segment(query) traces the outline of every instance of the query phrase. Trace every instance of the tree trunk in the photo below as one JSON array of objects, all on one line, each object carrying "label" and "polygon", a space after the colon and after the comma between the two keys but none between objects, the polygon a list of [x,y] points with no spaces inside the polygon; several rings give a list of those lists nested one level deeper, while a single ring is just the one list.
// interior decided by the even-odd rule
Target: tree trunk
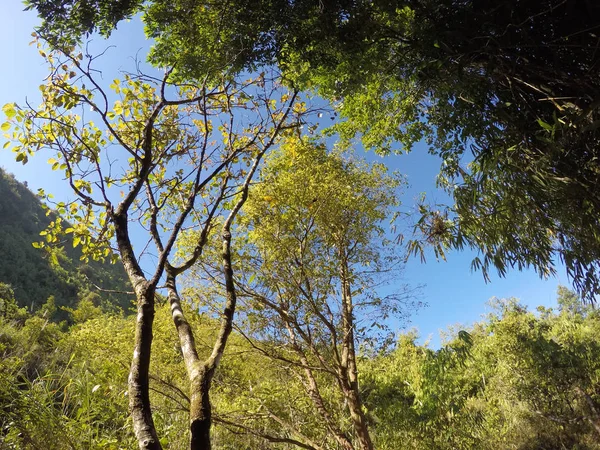
[{"label": "tree trunk", "polygon": [[360,448],[363,450],[373,450],[373,446],[364,414],[362,410],[362,405],[358,392],[351,390],[345,395],[348,401],[348,405],[352,422],[360,444]]},{"label": "tree trunk", "polygon": [[[313,403],[325,421],[330,431],[339,444],[346,450],[355,450],[355,449],[351,441],[335,423],[326,408],[311,370],[307,367],[303,370],[305,370],[307,382],[306,388]],[[308,366],[308,361],[306,360],[302,363]]]},{"label": "tree trunk", "polygon": [[154,316],[154,289],[148,286],[138,298],[137,317],[135,331],[135,345],[128,382],[129,404],[133,422],[134,432],[141,450],[162,450],[153,421],[149,396],[149,371],[152,336],[152,327]]},{"label": "tree trunk", "polygon": [[292,347],[297,354],[304,368],[303,384],[308,395],[319,414],[324,421],[327,428],[341,447],[345,450],[355,450],[350,440],[340,428],[336,424],[328,410],[324,402],[309,362],[304,351],[298,342],[294,331],[294,327],[298,326],[285,312],[282,316],[291,341]]},{"label": "tree trunk", "polygon": [[211,450],[210,431],[212,420],[212,414],[209,393],[213,376],[221,360],[227,341],[232,329],[237,297],[236,296],[231,257],[231,235],[229,228],[233,216],[230,216],[230,220],[226,221],[223,232],[223,254],[223,271],[225,280],[226,302],[221,321],[219,333],[211,354],[203,364],[200,360],[197,351],[192,329],[184,316],[176,286],[176,278],[177,270],[168,265],[166,269],[167,273],[167,286],[173,321],[177,330],[190,384],[190,450]]},{"label": "tree trunk", "polygon": [[211,450],[210,430],[212,422],[212,413],[209,395],[212,378],[214,371],[209,370],[204,366],[198,372],[197,376],[191,380],[190,424],[191,437],[190,450]]},{"label": "tree trunk", "polygon": [[175,271],[171,266],[167,266],[167,287],[172,317],[177,331],[190,385],[190,450],[210,450],[211,446],[210,439],[211,415],[211,408],[209,396],[212,374],[200,360],[197,351],[192,329],[183,312],[179,295],[177,291]]},{"label": "tree trunk", "polygon": [[353,306],[351,288],[350,272],[345,255],[342,255],[340,268],[342,289],[342,323],[344,335],[342,345],[342,363],[340,369],[340,375],[343,392],[347,402],[353,426],[358,438],[361,450],[373,450],[373,446],[367,424],[366,418],[362,409],[362,403],[360,397],[356,359],[354,329]]},{"label": "tree trunk", "polygon": [[152,416],[149,394],[149,373],[152,339],[152,331],[154,316],[155,286],[147,281],[135,257],[128,233],[128,220],[126,211],[120,210],[112,215],[118,245],[122,263],[136,294],[137,304],[137,316],[135,328],[135,343],[128,383],[129,405],[133,423],[134,432],[141,450],[161,450],[162,448],[158,438]]}]

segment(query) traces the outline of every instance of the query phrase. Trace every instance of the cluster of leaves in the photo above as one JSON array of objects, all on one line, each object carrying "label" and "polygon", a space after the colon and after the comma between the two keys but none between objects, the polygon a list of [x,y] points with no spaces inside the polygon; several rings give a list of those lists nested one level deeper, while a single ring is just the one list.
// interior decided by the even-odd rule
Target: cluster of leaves
[{"label": "cluster of leaves", "polygon": [[366,320],[369,311],[376,311],[381,327],[387,315],[401,314],[401,302],[394,304],[395,295],[388,296],[389,304],[373,292],[373,287],[383,285],[393,277],[396,282],[401,268],[401,258],[387,238],[391,221],[399,206],[399,192],[404,180],[396,173],[391,174],[383,164],[368,164],[351,154],[327,150],[322,143],[310,139],[292,138],[269,157],[261,174],[260,184],[255,187],[245,208],[241,226],[247,235],[247,243],[241,256],[243,272],[254,277],[246,283],[269,298],[277,293],[285,298],[286,308],[299,314],[313,298],[317,310],[326,309],[326,302],[335,311],[339,311],[340,282],[339,278],[340,264],[345,263],[349,266],[353,295],[357,297],[359,317]]},{"label": "cluster of leaves", "polygon": [[28,0],[24,2],[27,10],[35,9],[40,16],[44,18],[44,23],[41,31],[53,41],[58,44],[72,44],[82,36],[90,34],[96,31],[107,37],[121,20],[128,18],[140,7],[142,2],[138,0],[102,0],[93,2],[76,0],[63,1],[59,0]]},{"label": "cluster of leaves", "polygon": [[542,276],[553,271],[557,257],[562,258],[578,290],[591,300],[599,290],[597,261],[600,250],[598,230],[599,205],[598,190],[598,99],[600,95],[596,30],[600,27],[598,5],[576,1],[530,1],[512,2],[421,0],[404,2],[370,2],[363,26],[356,31],[358,44],[335,37],[338,46],[326,54],[332,58],[313,59],[297,48],[293,67],[304,71],[310,83],[317,86],[320,94],[335,101],[344,121],[333,126],[347,142],[359,135],[364,146],[386,154],[393,149],[409,150],[424,139],[432,152],[441,157],[439,184],[454,196],[455,204],[445,207],[436,206],[433,211],[442,210],[441,217],[450,221],[441,233],[432,233],[429,220],[422,221],[418,228],[426,238],[436,236],[437,249],[470,247],[482,252],[474,267],[486,271],[496,267],[502,275],[510,267],[534,267]]},{"label": "cluster of leaves", "polygon": [[283,0],[229,0],[224,2],[208,1],[192,2],[185,0],[155,0],[144,3],[134,0],[109,1],[105,0],[27,0],[28,9],[36,9],[42,20],[39,32],[52,42],[73,44],[95,32],[108,36],[120,21],[141,11],[147,34],[155,42],[149,59],[159,67],[175,67],[182,77],[196,77],[198,73],[238,71],[278,60],[282,61],[300,51],[305,59],[332,63],[331,48],[340,49],[344,42],[362,46],[363,35],[357,32],[371,25],[369,18],[370,2],[350,0],[338,0],[324,3],[307,0],[290,2]]},{"label": "cluster of leaves", "polygon": [[[473,265],[485,272],[494,267],[502,274],[510,267],[533,267],[542,275],[553,272],[556,256],[562,258],[578,290],[591,300],[599,290],[597,261],[600,251],[598,229],[598,107],[598,55],[591,50],[596,44],[599,12],[596,5],[574,1],[498,2],[408,1],[409,9],[391,14],[382,8],[374,17],[378,24],[373,46],[384,53],[379,59],[360,60],[360,55],[350,48],[340,56],[362,71],[324,68],[318,83],[332,90],[336,79],[343,81],[337,95],[344,97],[341,112],[348,120],[337,127],[348,139],[362,132],[364,145],[387,153],[396,141],[408,149],[423,138],[443,161],[438,182],[454,196],[455,202],[441,216],[452,221],[438,237],[438,249],[471,247],[482,252]],[[435,232],[425,225],[424,234],[430,238]]]}]

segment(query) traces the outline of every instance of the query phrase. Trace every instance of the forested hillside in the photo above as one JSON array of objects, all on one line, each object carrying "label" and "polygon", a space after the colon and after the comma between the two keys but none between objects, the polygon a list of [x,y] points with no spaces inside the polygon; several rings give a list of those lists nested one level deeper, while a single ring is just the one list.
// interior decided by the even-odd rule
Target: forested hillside
[{"label": "forested hillside", "polygon": [[11,175],[0,169],[0,253],[2,257],[0,261],[0,283],[11,285],[18,305],[35,311],[53,295],[56,307],[74,307],[79,299],[90,294],[106,307],[120,307],[126,311],[130,306],[130,300],[127,295],[102,292],[95,290],[95,285],[107,290],[122,291],[129,291],[128,282],[121,266],[93,261],[86,263],[80,261],[81,252],[66,238],[52,256],[42,249],[34,248],[33,243],[44,239],[40,234],[57,216],[53,213],[48,214],[40,201],[26,186],[19,182]]}]

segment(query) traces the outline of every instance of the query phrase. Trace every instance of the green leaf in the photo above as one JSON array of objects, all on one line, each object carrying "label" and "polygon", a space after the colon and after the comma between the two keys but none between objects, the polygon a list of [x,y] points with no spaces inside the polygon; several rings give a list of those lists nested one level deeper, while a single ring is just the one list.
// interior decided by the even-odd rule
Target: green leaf
[{"label": "green leaf", "polygon": [[2,109],[5,114],[9,119],[13,118],[16,114],[15,104],[13,103],[7,103],[9,104],[5,104]]},{"label": "green leaf", "polygon": [[539,125],[543,128],[548,131],[552,131],[553,130],[553,126],[547,123],[540,119],[537,120],[537,121]]}]

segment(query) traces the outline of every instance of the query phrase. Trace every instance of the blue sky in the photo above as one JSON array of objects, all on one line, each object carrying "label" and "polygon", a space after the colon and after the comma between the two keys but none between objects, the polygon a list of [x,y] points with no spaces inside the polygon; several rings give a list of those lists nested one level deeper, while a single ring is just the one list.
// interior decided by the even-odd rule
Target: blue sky
[{"label": "blue sky", "polygon": [[[519,272],[511,270],[504,279],[492,275],[490,283],[485,283],[480,272],[470,272],[470,263],[475,254],[468,251],[450,253],[446,261],[437,261],[431,256],[424,265],[416,258],[409,262],[399,283],[425,284],[421,298],[429,305],[413,316],[411,325],[417,328],[424,339],[432,335],[432,345],[437,346],[439,342],[438,331],[454,324],[469,324],[480,319],[489,309],[486,305],[488,300],[494,296],[501,298],[516,297],[533,308],[538,305],[555,306],[556,289],[559,284],[569,285],[564,269],[560,270],[556,278],[542,280],[532,271]],[[47,73],[43,61],[35,47],[27,44],[32,40],[31,31],[38,21],[34,12],[24,12],[20,0],[6,0],[0,18],[0,40],[2,44],[4,68],[0,77],[0,105],[10,102],[24,103],[26,97],[34,106],[39,102],[38,88]],[[435,189],[435,181],[440,160],[426,153],[424,148],[418,148],[408,155],[386,157],[381,161],[407,175],[411,186],[404,197],[404,203],[408,205],[422,192],[427,192],[428,198],[442,200],[446,197]],[[15,162],[13,154],[5,149],[0,151],[0,165],[13,174],[21,181],[27,181],[33,191],[42,188],[60,198],[65,199],[69,197],[69,193],[59,174],[51,171],[44,157],[34,158],[25,166]],[[109,43],[118,47],[110,49],[102,70],[112,74],[123,68],[133,68],[135,55],[142,61],[149,44],[143,40],[142,27],[136,22],[121,24]],[[98,38],[93,43],[98,49],[110,45]],[[0,149],[5,138],[0,137]],[[372,155],[368,159],[378,158]]]}]

